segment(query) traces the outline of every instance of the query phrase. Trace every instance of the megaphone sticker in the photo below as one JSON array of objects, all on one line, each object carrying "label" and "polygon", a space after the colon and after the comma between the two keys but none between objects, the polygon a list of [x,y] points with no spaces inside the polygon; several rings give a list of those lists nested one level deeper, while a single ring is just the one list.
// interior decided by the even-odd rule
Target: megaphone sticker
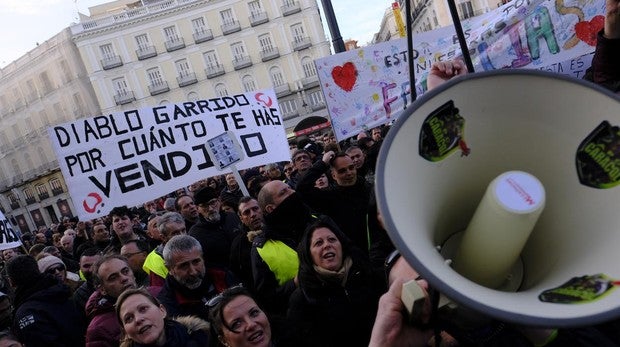
[{"label": "megaphone sticker", "polygon": [[572,304],[573,303],[585,303],[594,301],[611,292],[614,287],[620,285],[620,281],[615,281],[603,274],[597,274],[595,275],[588,275],[579,277],[575,277],[560,286],[545,291],[539,295],[539,299],[544,302]]},{"label": "megaphone sticker", "polygon": [[576,162],[577,170],[580,182],[586,186],[602,189],[612,188],[620,184],[620,128],[617,126],[613,126],[607,121],[603,121],[583,141],[578,148],[576,156]]},{"label": "megaphone sticker", "polygon": [[461,156],[468,156],[471,150],[467,146],[464,139],[464,128],[465,120],[459,113],[459,109],[455,107],[454,102],[450,100],[435,110],[427,117],[422,125],[419,140],[419,154],[425,159],[432,162],[441,161],[454,152],[459,148],[461,149]]}]

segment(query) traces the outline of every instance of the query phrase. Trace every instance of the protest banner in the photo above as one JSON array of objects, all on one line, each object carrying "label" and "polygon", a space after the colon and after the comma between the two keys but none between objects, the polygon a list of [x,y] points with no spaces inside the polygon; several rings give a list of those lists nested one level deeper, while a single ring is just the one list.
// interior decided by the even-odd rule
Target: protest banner
[{"label": "protest banner", "polygon": [[13,248],[20,247],[22,244],[17,232],[2,212],[0,212],[0,251]]},{"label": "protest banner", "polygon": [[235,164],[242,169],[279,161],[290,160],[287,140],[275,93],[271,89],[228,96],[132,110],[82,119],[52,127],[48,129],[61,169],[79,217],[84,220],[106,215],[112,208],[122,205],[133,206],[155,198],[205,178],[226,173],[217,169],[208,153],[207,140],[228,131],[233,133],[243,152],[243,158]]},{"label": "protest banner", "polygon": [[[508,68],[525,68],[546,70],[581,78],[589,66],[596,42],[596,33],[602,28],[605,0],[540,0],[532,2],[525,0],[515,0],[485,14],[462,21],[462,25],[476,72]],[[406,37],[318,59],[315,63],[336,137],[340,141],[356,135],[360,132],[395,120],[410,102],[409,70]],[[426,89],[426,77],[434,62],[454,59],[462,55],[453,26],[413,35],[414,50],[412,54],[417,95],[423,94]]]}]

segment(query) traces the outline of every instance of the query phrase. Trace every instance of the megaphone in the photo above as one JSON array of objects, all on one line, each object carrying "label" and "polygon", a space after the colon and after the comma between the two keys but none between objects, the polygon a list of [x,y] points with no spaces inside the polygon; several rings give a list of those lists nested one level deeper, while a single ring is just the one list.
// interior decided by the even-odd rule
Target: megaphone
[{"label": "megaphone", "polygon": [[[620,317],[620,290],[615,290],[620,278],[620,186],[620,97],[591,83],[540,71],[510,70],[478,73],[459,77],[427,93],[407,108],[391,128],[381,148],[376,169],[376,191],[379,208],[392,241],[412,266],[436,289],[458,304],[505,322],[544,327],[566,327],[590,325]],[[500,281],[512,281],[515,287],[509,290],[473,279],[454,263],[456,256],[440,251],[446,248],[458,249],[462,238],[491,182],[505,173],[517,171],[532,175],[544,188],[544,208],[517,250],[519,273],[516,279],[510,269]],[[518,186],[515,190],[518,198],[528,199],[528,190]],[[508,221],[495,227],[500,234],[510,228],[512,222]],[[515,241],[506,237],[509,246]],[[487,252],[482,245],[479,252]]]}]

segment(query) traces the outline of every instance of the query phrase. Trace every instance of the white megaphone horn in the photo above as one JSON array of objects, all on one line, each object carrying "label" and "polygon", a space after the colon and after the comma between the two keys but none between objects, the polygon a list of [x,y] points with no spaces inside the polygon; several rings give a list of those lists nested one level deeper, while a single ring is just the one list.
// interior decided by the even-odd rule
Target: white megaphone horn
[{"label": "white megaphone horn", "polygon": [[382,146],[377,165],[376,193],[379,206],[391,239],[411,265],[436,289],[455,302],[498,320],[532,326],[563,327],[590,325],[620,316],[620,290],[616,290],[620,276],[620,209],[620,97],[591,83],[563,76],[532,70],[505,70],[468,75],[455,79],[424,95],[407,109],[390,130]]}]

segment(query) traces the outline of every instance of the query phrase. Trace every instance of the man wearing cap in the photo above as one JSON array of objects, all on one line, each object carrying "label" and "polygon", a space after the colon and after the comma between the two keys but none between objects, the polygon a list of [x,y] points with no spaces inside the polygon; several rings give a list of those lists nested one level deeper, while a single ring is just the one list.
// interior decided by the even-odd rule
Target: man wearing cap
[{"label": "man wearing cap", "polygon": [[58,281],[54,276],[40,273],[37,261],[29,256],[21,255],[10,260],[7,265],[7,271],[11,283],[15,288],[15,294],[14,305],[16,309],[12,329],[22,343],[30,347],[84,346],[84,322],[80,313],[72,301],[70,290],[63,284]]},{"label": "man wearing cap", "polygon": [[196,193],[194,199],[198,208],[199,216],[197,223],[189,230],[189,234],[198,240],[202,246],[205,262],[221,266],[229,267],[231,245],[240,221],[239,217],[234,213],[220,211],[221,203],[216,190],[210,187],[204,187]]}]

